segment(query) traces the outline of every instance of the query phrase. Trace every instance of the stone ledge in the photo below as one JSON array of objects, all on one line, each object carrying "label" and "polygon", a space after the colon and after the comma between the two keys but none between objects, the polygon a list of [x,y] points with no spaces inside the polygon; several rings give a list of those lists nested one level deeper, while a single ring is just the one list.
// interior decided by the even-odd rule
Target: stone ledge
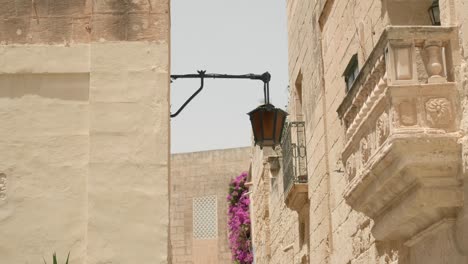
[{"label": "stone ledge", "polygon": [[452,218],[446,218],[432,225],[406,241],[404,245],[408,247],[411,247],[419,243],[427,238],[432,235],[441,231],[442,230],[446,229],[451,228],[455,225],[456,220]]},{"label": "stone ledge", "polygon": [[307,203],[308,199],[308,184],[306,183],[296,183],[296,182],[291,185],[291,187],[287,192],[285,200],[286,206],[291,209],[296,211],[300,211],[305,204]]}]

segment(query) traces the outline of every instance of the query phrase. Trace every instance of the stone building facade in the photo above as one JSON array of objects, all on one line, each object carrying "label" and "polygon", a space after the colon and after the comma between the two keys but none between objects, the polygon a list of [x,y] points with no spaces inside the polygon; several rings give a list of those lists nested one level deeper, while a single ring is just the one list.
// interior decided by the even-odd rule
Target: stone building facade
[{"label": "stone building facade", "polygon": [[253,234],[256,263],[327,263],[346,264],[367,263],[442,264],[468,264],[467,151],[467,131],[468,57],[468,5],[462,0],[439,0],[441,25],[433,25],[428,12],[432,0],[349,0],[287,0],[290,91],[288,136],[283,138],[282,148],[266,150],[256,149],[252,163]]},{"label": "stone building facade", "polygon": [[82,0],[2,0],[0,4],[0,132],[0,263],[42,263],[44,257],[49,263],[54,252],[63,260],[70,250],[70,263],[78,264],[111,263],[168,263],[169,211],[169,165],[170,161],[169,130],[169,35],[170,29],[169,0],[108,0],[104,1]]},{"label": "stone building facade", "polygon": [[299,218],[298,214],[286,206],[284,193],[282,188],[283,184],[281,160],[279,153],[267,148],[261,150],[257,148],[253,151],[251,174],[250,173],[252,186],[250,188],[252,228],[252,239],[255,263],[269,263],[273,264],[290,263],[303,263],[302,258],[307,255],[307,237],[301,237],[298,229],[303,218]]},{"label": "stone building facade", "polygon": [[170,198],[171,208],[171,232],[172,264],[186,264],[190,263],[197,264],[227,264],[232,263],[230,249],[228,243],[227,213],[228,209],[227,197],[230,180],[244,171],[248,171],[251,153],[251,147],[241,148],[206,151],[189,153],[173,154],[171,161],[171,194]]}]

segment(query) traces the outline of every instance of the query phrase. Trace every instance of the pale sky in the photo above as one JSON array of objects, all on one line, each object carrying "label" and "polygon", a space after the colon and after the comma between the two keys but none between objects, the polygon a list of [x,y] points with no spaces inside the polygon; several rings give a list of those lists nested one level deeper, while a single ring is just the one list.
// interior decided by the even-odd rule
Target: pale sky
[{"label": "pale sky", "polygon": [[[171,32],[171,74],[183,74],[194,73],[198,70],[205,70],[209,73],[242,74],[249,73],[260,74],[268,70],[272,76],[270,84],[270,100],[277,107],[284,109],[287,103],[288,69],[287,52],[287,30],[285,0],[171,0],[172,27]],[[263,102],[263,82],[253,80],[230,80],[206,79],[204,89],[179,115],[171,120],[171,152],[176,153],[247,146],[251,145],[251,127],[247,113]],[[171,112],[175,112],[188,97],[199,88],[200,83],[198,79],[179,79],[171,84]]]}]

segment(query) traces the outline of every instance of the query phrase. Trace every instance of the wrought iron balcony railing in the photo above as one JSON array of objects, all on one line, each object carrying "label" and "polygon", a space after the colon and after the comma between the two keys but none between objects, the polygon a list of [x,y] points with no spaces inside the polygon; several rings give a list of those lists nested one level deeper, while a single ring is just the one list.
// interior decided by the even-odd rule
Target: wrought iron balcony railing
[{"label": "wrought iron balcony railing", "polygon": [[305,122],[289,122],[285,127],[282,143],[281,144],[283,156],[283,181],[285,197],[287,197],[294,184],[301,183],[307,183],[307,160],[306,149],[305,126]]}]

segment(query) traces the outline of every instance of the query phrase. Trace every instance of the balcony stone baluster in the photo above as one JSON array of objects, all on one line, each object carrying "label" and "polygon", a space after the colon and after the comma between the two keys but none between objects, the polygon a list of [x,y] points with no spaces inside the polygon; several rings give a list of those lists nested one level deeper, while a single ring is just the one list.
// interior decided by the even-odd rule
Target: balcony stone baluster
[{"label": "balcony stone baluster", "polygon": [[427,59],[427,64],[426,66],[429,78],[428,79],[428,83],[439,83],[447,81],[445,77],[443,72],[444,70],[442,58],[442,43],[439,41],[426,41],[424,44],[424,49],[426,53]]}]

